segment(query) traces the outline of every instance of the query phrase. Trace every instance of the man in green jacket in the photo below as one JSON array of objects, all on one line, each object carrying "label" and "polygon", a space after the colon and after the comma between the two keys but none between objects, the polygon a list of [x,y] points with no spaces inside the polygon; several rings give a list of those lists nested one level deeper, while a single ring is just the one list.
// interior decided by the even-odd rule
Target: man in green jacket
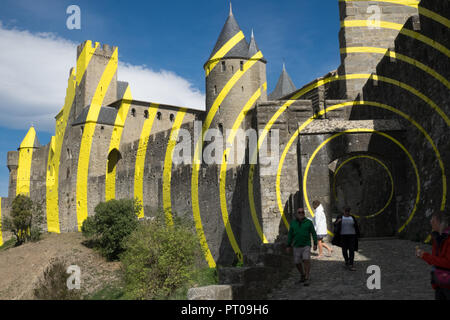
[{"label": "man in green jacket", "polygon": [[291,222],[288,237],[287,250],[290,254],[292,246],[294,248],[293,252],[294,262],[301,275],[300,283],[303,282],[305,287],[309,285],[310,266],[311,234],[314,242],[314,251],[317,251],[317,237],[313,223],[313,222],[305,217],[305,213],[303,208],[299,208],[296,215],[296,219]]}]

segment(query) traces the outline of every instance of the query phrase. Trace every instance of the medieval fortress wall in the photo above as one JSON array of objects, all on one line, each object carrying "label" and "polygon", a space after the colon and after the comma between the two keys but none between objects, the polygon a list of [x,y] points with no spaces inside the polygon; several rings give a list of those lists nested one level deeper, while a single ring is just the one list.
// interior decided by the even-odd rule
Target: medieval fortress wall
[{"label": "medieval fortress wall", "polygon": [[[47,230],[53,232],[79,231],[81,224],[99,202],[114,198],[138,198],[144,207],[141,217],[162,208],[169,220],[174,213],[193,217],[208,263],[229,263],[247,254],[265,242],[272,242],[285,233],[292,214],[300,204],[309,211],[308,202],[318,198],[325,206],[329,221],[344,204],[368,215],[386,206],[372,218],[362,218],[362,225],[367,235],[392,235],[399,231],[408,238],[427,236],[426,216],[445,207],[442,170],[449,167],[447,117],[448,111],[449,45],[448,29],[449,9],[447,1],[422,0],[421,4],[412,0],[373,1],[339,0],[341,27],[339,34],[341,65],[337,69],[295,91],[290,91],[270,102],[267,97],[266,62],[253,37],[247,43],[231,12],[206,66],[206,112],[134,100],[127,83],[117,80],[117,48],[88,41],[79,46],[76,68],[70,71],[65,105],[56,118],[56,133],[48,145],[40,146],[32,127],[18,150],[7,153],[10,175],[8,199],[2,199],[2,215],[8,214],[9,207],[16,194],[25,193],[43,204],[47,218]],[[278,153],[283,163],[264,164],[259,157],[256,165],[248,164],[252,154],[247,147],[245,164],[176,164],[172,162],[176,141],[180,142],[177,129],[185,129],[193,138],[198,129],[196,121],[201,121],[205,129],[216,129],[222,132],[232,128],[255,129],[269,155]],[[434,143],[434,147],[420,129],[397,113],[363,101],[393,106],[419,122]],[[415,202],[418,187],[414,165],[395,141],[401,142],[415,161],[421,179],[419,200]],[[443,112],[437,112],[421,94],[433,101]],[[378,28],[370,28],[375,13],[379,19]],[[198,145],[190,140],[192,159]],[[409,90],[395,81],[400,81],[422,93]],[[333,139],[315,154],[316,148],[329,139]],[[275,149],[270,143],[277,136],[279,141]],[[335,137],[345,129],[352,132]],[[383,77],[395,80],[387,83]],[[305,199],[305,186],[309,189]]]}]

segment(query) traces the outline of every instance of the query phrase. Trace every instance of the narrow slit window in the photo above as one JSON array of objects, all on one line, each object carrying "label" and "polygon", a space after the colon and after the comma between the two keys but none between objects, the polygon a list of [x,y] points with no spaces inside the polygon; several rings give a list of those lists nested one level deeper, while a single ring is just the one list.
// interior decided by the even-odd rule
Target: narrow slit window
[{"label": "narrow slit window", "polygon": [[243,71],[244,67],[244,62],[242,61],[240,61],[240,71]]},{"label": "narrow slit window", "polygon": [[226,70],[226,62],[224,61],[223,60],[221,64],[222,66],[222,72],[225,72]]}]

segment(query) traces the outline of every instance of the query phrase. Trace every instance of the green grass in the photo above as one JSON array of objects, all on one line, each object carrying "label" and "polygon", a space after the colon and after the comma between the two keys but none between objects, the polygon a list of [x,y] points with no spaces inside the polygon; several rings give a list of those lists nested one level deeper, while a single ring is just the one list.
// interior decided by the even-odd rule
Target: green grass
[{"label": "green grass", "polygon": [[16,240],[14,237],[9,240],[5,242],[4,243],[1,247],[0,245],[0,251],[4,251],[13,247],[16,245]]},{"label": "green grass", "polygon": [[108,285],[90,295],[85,298],[85,300],[122,300],[124,299],[124,295],[125,293],[123,288],[118,284],[114,284],[112,285]]}]

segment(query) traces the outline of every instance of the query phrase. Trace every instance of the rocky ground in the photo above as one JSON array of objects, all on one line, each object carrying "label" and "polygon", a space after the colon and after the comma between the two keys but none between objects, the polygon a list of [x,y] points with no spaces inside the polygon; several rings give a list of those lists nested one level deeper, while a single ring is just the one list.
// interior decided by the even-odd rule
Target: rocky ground
[{"label": "rocky ground", "polygon": [[96,252],[86,247],[81,243],[85,240],[80,233],[67,233],[65,234],[50,234],[44,235],[41,241],[34,243],[27,243],[21,246],[9,249],[4,251],[0,251],[0,300],[19,299],[33,299],[33,290],[39,278],[52,259],[59,258],[63,258],[70,265],[78,265],[81,270],[81,286],[85,294],[89,294],[96,291],[111,282],[118,278],[118,270],[121,264],[117,262],[108,262]]},{"label": "rocky ground", "polygon": [[[306,287],[301,284],[294,284],[300,278],[297,269],[292,269],[290,277],[284,281],[267,296],[269,300],[306,300],[310,299],[337,300],[427,300],[434,299],[434,292],[430,284],[430,266],[415,256],[415,247],[417,246],[431,253],[431,246],[405,240],[396,239],[382,240],[368,240],[359,242],[360,251],[355,254],[355,265],[356,271],[350,271],[345,268],[340,247],[332,246],[333,250],[332,256],[319,259],[315,253],[312,257],[312,266],[310,286]],[[376,265],[380,267],[381,275],[381,289],[368,290],[367,285],[367,279],[372,275],[365,272],[370,265]],[[325,255],[328,250],[324,249]]]}]

